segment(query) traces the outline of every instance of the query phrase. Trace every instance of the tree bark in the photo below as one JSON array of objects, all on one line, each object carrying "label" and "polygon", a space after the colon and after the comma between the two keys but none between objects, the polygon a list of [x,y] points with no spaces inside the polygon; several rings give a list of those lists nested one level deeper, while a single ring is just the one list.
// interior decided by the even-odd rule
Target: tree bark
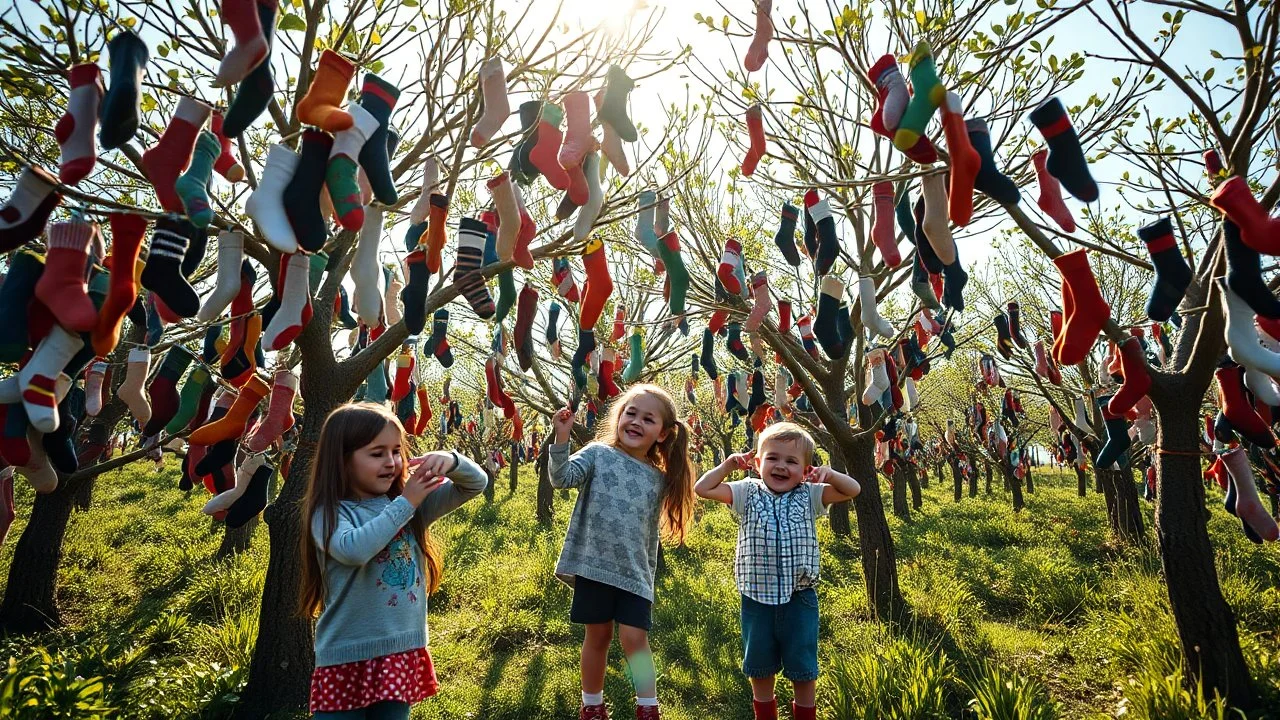
[{"label": "tree bark", "polygon": [[1202,393],[1191,393],[1185,382],[1168,378],[1170,387],[1155,387],[1152,396],[1158,421],[1157,446],[1165,451],[1155,453],[1157,492],[1155,526],[1171,606],[1183,655],[1183,668],[1189,683],[1201,682],[1207,695],[1218,692],[1233,706],[1248,711],[1257,707],[1258,699],[1241,650],[1234,612],[1223,596],[1215,569],[1213,549],[1207,533],[1207,512],[1200,467],[1198,405]]},{"label": "tree bark", "polygon": [[927,472],[918,469],[913,465],[908,464],[907,469],[907,476],[912,498],[912,508],[919,511],[922,507],[922,499],[920,478],[921,474],[927,477]]},{"label": "tree bark", "polygon": [[536,514],[537,522],[544,527],[552,525],[554,517],[554,489],[550,481],[548,454],[549,440],[545,440],[540,447],[536,465],[538,480],[536,502]]},{"label": "tree bark", "polygon": [[250,547],[253,534],[259,523],[259,518],[255,517],[237,529],[225,528],[221,544],[214,556],[214,560],[221,560],[233,557],[245,551]]},{"label": "tree bark", "polygon": [[910,522],[910,510],[907,499],[907,492],[906,471],[902,463],[896,468],[891,483],[893,514],[904,521]]},{"label": "tree bark", "polygon": [[950,462],[951,469],[953,477],[953,484],[954,502],[957,503],[961,502],[963,494],[963,479],[958,460],[953,458]]},{"label": "tree bark", "polygon": [[[1077,492],[1079,497],[1086,497],[1088,493],[1088,486],[1086,474],[1081,466],[1075,465],[1075,472],[1077,480]],[[1100,478],[1097,482],[1101,483]]]},{"label": "tree bark", "polygon": [[1014,473],[1014,468],[1009,464],[1007,460],[1000,461],[1000,469],[1002,474],[1012,493],[1012,505],[1015,512],[1018,512],[1025,507],[1021,482]]},{"label": "tree bark", "polygon": [[520,463],[516,448],[516,444],[513,440],[511,448],[511,459],[509,473],[509,492],[513,493],[517,490],[518,478],[518,470]]},{"label": "tree bark", "polygon": [[976,498],[978,493],[978,476],[975,466],[975,471],[969,478],[968,482],[969,498]]},{"label": "tree bark", "polygon": [[96,478],[89,478],[84,481],[77,484],[76,491],[73,500],[73,509],[81,512],[88,511],[91,506],[92,498],[96,483]]},{"label": "tree bark", "polygon": [[900,618],[905,604],[901,594],[897,575],[894,545],[884,514],[878,474],[874,466],[874,440],[870,434],[856,437],[849,447],[837,446],[832,454],[833,467],[849,472],[856,478],[868,478],[862,485],[862,491],[854,504],[858,525],[858,535],[865,583],[870,604],[878,619],[887,620]]},{"label": "tree bark", "polygon": [[985,463],[985,494],[990,495],[992,494],[992,480],[993,474],[991,464],[989,462]]}]

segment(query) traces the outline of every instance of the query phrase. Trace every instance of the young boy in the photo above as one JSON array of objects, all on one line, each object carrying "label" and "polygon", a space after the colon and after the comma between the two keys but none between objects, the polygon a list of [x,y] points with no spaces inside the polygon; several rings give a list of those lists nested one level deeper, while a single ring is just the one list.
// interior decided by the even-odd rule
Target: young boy
[{"label": "young boy", "polygon": [[[816,720],[818,606],[815,588],[819,574],[819,553],[815,520],[827,513],[826,506],[858,496],[861,488],[856,480],[827,466],[812,467],[816,443],[800,426],[784,422],[770,426],[759,435],[756,449],[744,454],[734,454],[699,479],[694,490],[701,497],[729,504],[740,521],[734,570],[741,599],[741,622],[744,652],[743,670],[751,682],[755,720],[777,720],[775,677],[779,670],[793,683],[794,697],[792,708],[795,720]],[[760,477],[725,483],[725,479],[732,471],[754,468]]]}]

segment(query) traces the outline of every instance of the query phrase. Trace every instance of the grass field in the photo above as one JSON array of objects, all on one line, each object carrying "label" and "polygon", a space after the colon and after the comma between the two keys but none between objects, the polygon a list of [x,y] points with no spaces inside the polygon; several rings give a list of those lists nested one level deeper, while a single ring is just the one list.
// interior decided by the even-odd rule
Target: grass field
[{"label": "grass field", "polygon": [[[1075,497],[1075,478],[1038,472],[1037,491],[1017,516],[1001,493],[953,504],[948,486],[925,489],[925,505],[908,524],[891,518],[904,592],[914,612],[892,629],[868,617],[855,543],[834,538],[822,523],[820,717],[1219,718],[1213,707],[1180,689],[1176,640],[1155,552],[1111,543],[1102,496]],[[264,526],[249,551],[229,562],[212,562],[221,531],[199,512],[205,497],[177,490],[175,465],[160,473],[140,464],[100,478],[91,511],[73,516],[66,540],[59,599],[70,627],[41,637],[11,640],[0,650],[13,659],[0,690],[0,717],[94,717],[97,704],[102,717],[224,717],[247,674],[267,558]],[[431,649],[442,685],[439,696],[414,708],[414,718],[576,718],[580,631],[567,621],[570,591],[552,575],[573,498],[557,496],[555,527],[542,530],[534,521],[534,478],[528,465],[517,493],[505,492],[505,473],[492,505],[479,498],[435,526],[446,552],[446,578],[430,604]],[[665,718],[751,718],[749,685],[739,672],[738,596],[731,578],[736,526],[727,508],[706,504],[687,546],[667,552],[668,568],[659,578],[652,636]],[[1234,520],[1215,505],[1210,524],[1225,594],[1240,619],[1242,639],[1254,676],[1275,707],[1280,707],[1280,552],[1248,544]],[[617,719],[632,716],[631,692],[616,643],[605,692]],[[5,576],[23,522],[20,517],[0,553],[0,579]],[[19,516],[26,516],[32,497],[19,483]],[[39,697],[40,711],[11,705],[22,697]],[[779,699],[789,701],[789,688],[779,684]]]}]

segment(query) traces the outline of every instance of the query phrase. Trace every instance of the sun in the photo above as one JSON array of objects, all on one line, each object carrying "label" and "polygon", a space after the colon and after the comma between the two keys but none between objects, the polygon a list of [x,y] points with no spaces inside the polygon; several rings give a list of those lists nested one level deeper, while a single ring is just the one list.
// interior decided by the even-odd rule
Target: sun
[{"label": "sun", "polygon": [[628,2],[618,3],[599,0],[563,0],[559,18],[563,22],[567,22],[571,27],[589,29],[598,27],[611,34],[622,31],[637,14],[655,4],[662,4],[656,0],[632,0]]}]

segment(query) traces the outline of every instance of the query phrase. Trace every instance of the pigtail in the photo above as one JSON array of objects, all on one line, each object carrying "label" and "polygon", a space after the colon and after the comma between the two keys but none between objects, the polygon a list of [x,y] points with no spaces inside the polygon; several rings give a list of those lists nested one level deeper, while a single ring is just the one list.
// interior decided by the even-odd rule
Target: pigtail
[{"label": "pigtail", "polygon": [[660,458],[660,463],[664,476],[664,487],[661,495],[662,513],[660,526],[662,535],[666,540],[680,544],[684,543],[695,506],[695,498],[693,490],[694,478],[694,468],[689,457],[689,431],[684,422],[677,419],[669,431],[666,440],[655,445]]}]

